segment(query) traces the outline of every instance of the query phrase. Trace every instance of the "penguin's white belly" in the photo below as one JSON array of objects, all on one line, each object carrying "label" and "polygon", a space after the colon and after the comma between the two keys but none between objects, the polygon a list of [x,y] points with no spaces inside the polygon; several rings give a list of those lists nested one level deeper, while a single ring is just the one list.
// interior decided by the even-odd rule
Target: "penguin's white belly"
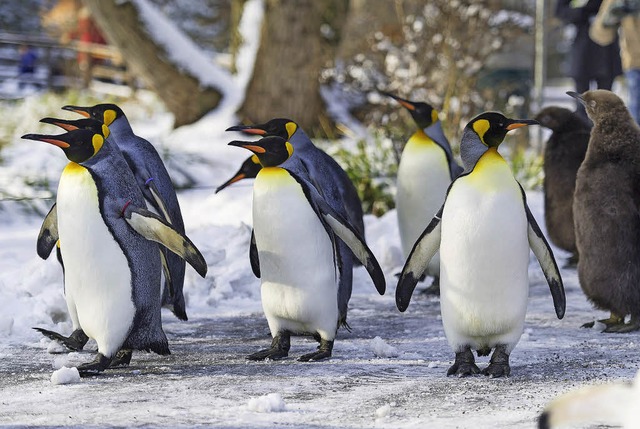
[{"label": "penguin's white belly", "polygon": [[58,224],[62,256],[65,268],[65,291],[67,303],[75,328],[80,327],[90,337],[96,340],[99,352],[106,356],[112,356],[120,348],[131,328],[135,312],[135,308],[132,298],[131,274],[127,260],[122,250],[109,231],[100,213],[97,188],[87,169],[77,165],[65,168],[60,181],[57,198]]},{"label": "penguin's white belly", "polygon": [[337,293],[338,289],[332,245],[327,233],[310,205],[300,186],[285,170],[268,168],[261,171],[254,184],[253,213],[254,229],[260,264],[262,305],[273,336],[283,329],[300,333],[319,333],[323,339],[333,340],[337,328],[338,314]]},{"label": "penguin's white belly", "polygon": [[[523,329],[528,297],[528,271],[529,251],[526,214],[519,189],[509,170],[502,179],[496,174],[497,181],[488,188],[478,188],[477,180],[469,176],[463,177],[456,182],[449,193],[443,214],[441,236],[441,311],[445,332],[451,346],[457,351],[467,346],[476,349],[504,343],[509,351],[517,344]],[[490,189],[495,185],[495,193]]]},{"label": "penguin's white belly", "polygon": [[[415,243],[442,205],[445,199],[447,188],[451,182],[448,164],[444,151],[434,143],[426,144],[420,144],[410,141],[403,152],[398,171],[396,203],[400,236],[402,246],[405,257],[409,255]],[[437,275],[439,271],[439,256],[437,253],[429,264],[427,272],[432,275]]]}]

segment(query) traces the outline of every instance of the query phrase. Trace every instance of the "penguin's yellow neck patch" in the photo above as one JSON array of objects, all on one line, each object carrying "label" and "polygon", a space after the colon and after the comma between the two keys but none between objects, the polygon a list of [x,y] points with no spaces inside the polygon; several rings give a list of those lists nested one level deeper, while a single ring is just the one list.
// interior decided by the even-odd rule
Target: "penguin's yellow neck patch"
[{"label": "penguin's yellow neck patch", "polygon": [[289,157],[291,157],[293,155],[294,149],[290,142],[287,141],[285,144]]},{"label": "penguin's yellow neck patch", "polygon": [[426,146],[432,146],[436,143],[421,130],[418,130],[411,136],[406,145],[404,151],[418,150],[422,150],[426,148]]},{"label": "penguin's yellow neck patch", "polygon": [[254,154],[254,155],[251,156],[251,161],[255,164],[257,165],[261,163],[260,162],[258,156]]},{"label": "penguin's yellow neck patch", "polygon": [[493,147],[487,150],[480,158],[468,178],[475,185],[486,190],[498,190],[514,186],[518,186],[510,167],[503,157],[498,153],[497,148]]},{"label": "penguin's yellow neck patch", "polygon": [[485,119],[481,119],[476,121],[472,125],[474,130],[480,138],[483,144],[487,145],[485,141],[484,140],[484,136],[489,129],[490,127],[490,122]]},{"label": "penguin's yellow neck patch", "polygon": [[83,174],[86,170],[86,168],[79,164],[74,162],[69,162],[65,168],[64,169],[62,174],[65,175]]},{"label": "penguin's yellow neck patch", "polygon": [[289,175],[287,171],[280,167],[263,167],[258,174],[259,175],[263,177],[267,177],[270,179],[276,179],[282,177],[288,176]]},{"label": "penguin's yellow neck patch", "polygon": [[438,110],[433,109],[431,114],[432,118],[432,122],[435,123],[439,120]]}]

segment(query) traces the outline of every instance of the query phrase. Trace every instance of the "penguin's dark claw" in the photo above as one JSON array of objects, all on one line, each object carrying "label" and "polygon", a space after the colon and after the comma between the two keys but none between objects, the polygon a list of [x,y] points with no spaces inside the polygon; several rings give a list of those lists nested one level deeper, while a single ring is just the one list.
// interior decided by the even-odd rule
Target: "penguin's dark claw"
[{"label": "penguin's dark claw", "polygon": [[491,378],[506,377],[510,375],[510,366],[507,364],[496,363],[492,363],[481,371],[482,374]]},{"label": "penguin's dark claw", "polygon": [[87,342],[89,338],[80,328],[72,332],[72,333],[68,338],[56,332],[48,330],[41,328],[34,327],[33,329],[39,332],[49,339],[54,340],[59,342],[69,349],[73,351],[81,351]]},{"label": "penguin's dark claw", "polygon": [[317,351],[313,353],[306,354],[301,357],[297,360],[302,362],[317,361],[332,357],[333,340],[332,342],[327,340],[321,339],[320,344]]},{"label": "penguin's dark claw", "polygon": [[[624,316],[620,316],[614,313],[611,313],[609,318],[605,319],[601,319],[596,321],[606,325],[606,329],[602,332],[617,332],[617,330],[620,327],[625,325],[624,320]],[[593,328],[595,325],[595,321],[586,323],[581,326],[583,328]]]},{"label": "penguin's dark claw", "polygon": [[636,331],[640,329],[640,319],[632,317],[628,323],[622,323],[608,326],[603,332],[608,333],[627,333]]},{"label": "penguin's dark claw", "polygon": [[278,348],[268,348],[270,349],[265,349],[247,356],[247,360],[258,361],[268,359],[275,360],[279,360],[287,357],[289,352]]},{"label": "penguin's dark claw", "polygon": [[116,354],[109,365],[109,368],[113,368],[128,367],[132,358],[133,350],[129,349],[120,349]]},{"label": "penguin's dark claw", "polygon": [[510,373],[509,358],[509,354],[506,353],[506,345],[497,345],[491,357],[489,366],[482,370],[482,374],[490,377],[491,378],[507,377]]},{"label": "penguin's dark claw", "polygon": [[593,322],[588,322],[581,325],[581,328],[585,328],[590,329],[594,327],[595,323],[595,321],[591,321]]},{"label": "penguin's dark claw", "polygon": [[481,373],[480,372],[480,369],[476,366],[475,361],[473,354],[470,349],[471,348],[467,348],[461,352],[456,352],[455,363],[447,370],[447,376],[454,375],[458,377],[465,377]]},{"label": "penguin's dark claw", "polygon": [[99,352],[95,359],[91,362],[86,363],[78,366],[77,368],[80,376],[83,377],[87,377],[92,375],[96,375],[100,373],[109,367],[112,359],[105,356],[100,353]]},{"label": "penguin's dark claw", "polygon": [[265,349],[247,356],[248,360],[256,361],[268,359],[277,360],[287,357],[290,347],[290,332],[284,331],[279,333],[273,338],[271,346],[269,349]]}]

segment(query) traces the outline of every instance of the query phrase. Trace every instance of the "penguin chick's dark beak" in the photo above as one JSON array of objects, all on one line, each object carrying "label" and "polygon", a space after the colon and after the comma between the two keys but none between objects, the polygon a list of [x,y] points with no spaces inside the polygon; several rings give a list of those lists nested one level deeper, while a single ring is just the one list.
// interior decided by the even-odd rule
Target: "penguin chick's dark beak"
[{"label": "penguin chick's dark beak", "polygon": [[70,105],[66,105],[61,108],[64,110],[72,111],[81,115],[88,118],[91,116],[86,107],[76,106]]},{"label": "penguin chick's dark beak", "polygon": [[514,121],[505,128],[509,131],[526,126],[531,125],[539,125],[539,122],[535,120],[518,119],[516,120],[512,120]]},{"label": "penguin chick's dark beak", "polygon": [[253,127],[254,126],[237,125],[239,126],[233,126],[226,129],[226,131],[237,131],[242,132],[248,134],[262,135],[266,135],[266,131],[262,129]]},{"label": "penguin chick's dark beak", "polygon": [[227,145],[241,147],[249,150],[257,154],[262,154],[266,152],[266,149],[263,147],[255,144],[255,142],[241,141],[233,141],[229,143]]},{"label": "penguin chick's dark beak", "polygon": [[583,104],[585,104],[585,101],[582,95],[576,92],[572,91],[567,91],[566,94],[576,99],[582,103]]},{"label": "penguin chick's dark beak", "polygon": [[26,139],[38,141],[41,141],[52,144],[61,148],[65,149],[70,147],[70,144],[66,142],[56,138],[57,136],[44,135],[36,134],[26,134],[21,137],[22,139]]}]

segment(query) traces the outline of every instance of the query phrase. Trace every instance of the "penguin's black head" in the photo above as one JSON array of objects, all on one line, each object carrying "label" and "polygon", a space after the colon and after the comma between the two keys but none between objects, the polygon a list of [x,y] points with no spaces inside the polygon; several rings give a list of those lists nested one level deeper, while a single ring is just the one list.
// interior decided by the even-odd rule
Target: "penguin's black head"
[{"label": "penguin's black head", "polygon": [[69,160],[77,163],[81,163],[87,160],[99,152],[104,143],[104,136],[87,129],[76,129],[60,135],[27,134],[22,136],[23,139],[27,139],[41,141],[52,144],[61,148]]},{"label": "penguin's black head", "polygon": [[105,104],[100,104],[90,107],[67,105],[62,107],[62,109],[72,111],[88,118],[92,118],[101,122],[107,126],[111,125],[116,119],[124,116],[124,113],[117,105],[109,103],[103,103]]},{"label": "penguin's black head", "polygon": [[92,131],[97,134],[101,134],[107,139],[110,133],[110,132],[107,126],[101,122],[92,118],[85,118],[74,120],[70,120],[46,117],[40,120],[40,122],[55,125],[67,131],[70,131],[78,129],[87,129]]},{"label": "penguin's black head", "polygon": [[228,186],[240,180],[247,178],[255,178],[260,170],[262,169],[262,165],[259,160],[257,155],[254,154],[250,157],[244,161],[240,168],[231,179],[228,180],[217,188],[214,193],[217,193]]},{"label": "penguin's black head", "polygon": [[407,100],[386,92],[382,93],[393,98],[410,112],[411,115],[417,125],[421,130],[427,128],[439,120],[437,111],[429,104],[422,102],[415,102]]},{"label": "penguin's black head", "polygon": [[264,167],[272,167],[280,165],[290,157],[293,153],[293,147],[286,139],[276,136],[269,136],[253,142],[243,141],[232,141],[227,145],[242,147],[251,151],[258,157],[260,164]]},{"label": "penguin's black head", "polygon": [[292,120],[284,118],[275,118],[263,124],[249,125],[242,125],[230,127],[225,131],[239,131],[246,134],[266,136],[278,136],[288,141],[298,128],[298,125]]},{"label": "penguin's black head", "polygon": [[488,147],[498,147],[503,141],[507,133],[512,130],[529,125],[539,124],[536,120],[520,119],[511,119],[506,117],[500,113],[496,112],[484,112],[473,119],[465,126],[465,131],[469,130],[476,134],[484,145]]}]

